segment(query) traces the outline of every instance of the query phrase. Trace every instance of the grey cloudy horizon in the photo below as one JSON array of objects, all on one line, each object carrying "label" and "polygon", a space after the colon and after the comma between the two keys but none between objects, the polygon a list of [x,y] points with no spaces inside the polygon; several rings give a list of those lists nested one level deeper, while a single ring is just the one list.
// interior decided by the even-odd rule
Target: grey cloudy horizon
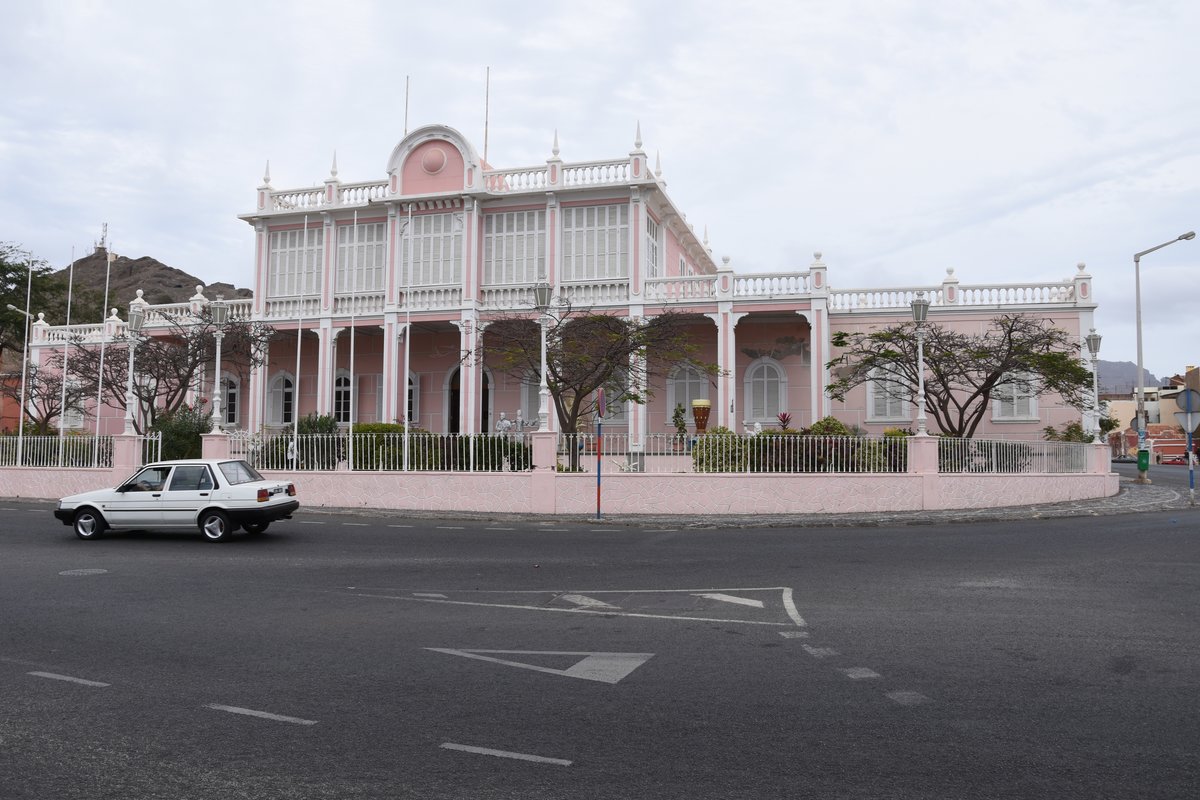
[{"label": "grey cloudy horizon", "polygon": [[[1200,4],[1170,0],[1033,2],[691,2],[522,3],[519,8],[485,3],[159,3],[61,1],[8,7],[0,34],[0,182],[1,241],[12,241],[58,268],[89,251],[107,221],[114,251],[135,258],[146,254],[204,279],[249,286],[253,271],[253,230],[236,216],[250,211],[268,159],[275,188],[318,186],[328,176],[334,153],[343,182],[382,180],[388,155],[404,134],[405,78],[410,75],[409,129],[436,123],[456,128],[484,151],[484,69],[491,67],[488,160],[498,168],[538,165],[549,156],[555,130],[566,162],[619,157],[631,151],[638,123],[649,158],[660,155],[669,194],[713,250],[740,274],[805,270],[821,250],[834,289],[937,286],[951,267],[963,285],[1069,280],[1080,261],[1094,277],[1103,360],[1135,361],[1133,254],[1200,227],[1200,102],[1193,87],[1200,72]],[[1166,247],[1142,260],[1145,367],[1161,378],[1200,362],[1196,283],[1199,239]]]}]

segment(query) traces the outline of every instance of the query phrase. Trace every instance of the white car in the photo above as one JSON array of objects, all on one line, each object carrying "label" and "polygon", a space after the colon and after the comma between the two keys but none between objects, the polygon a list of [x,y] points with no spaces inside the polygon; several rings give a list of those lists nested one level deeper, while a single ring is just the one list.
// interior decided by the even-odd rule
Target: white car
[{"label": "white car", "polygon": [[205,539],[214,542],[227,541],[240,525],[250,534],[262,534],[274,520],[289,518],[299,506],[295,485],[286,481],[266,480],[244,460],[211,459],[159,462],[145,466],[118,487],[77,494],[59,500],[54,515],[66,525],[71,525],[79,538],[87,540],[98,538],[107,530],[137,530],[198,527]]}]

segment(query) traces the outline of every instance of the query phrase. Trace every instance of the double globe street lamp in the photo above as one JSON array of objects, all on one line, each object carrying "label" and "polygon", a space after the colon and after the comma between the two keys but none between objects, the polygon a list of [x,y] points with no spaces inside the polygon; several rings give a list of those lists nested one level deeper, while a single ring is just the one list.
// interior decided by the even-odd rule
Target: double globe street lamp
[{"label": "double globe street lamp", "polygon": [[129,336],[128,355],[127,384],[125,403],[124,434],[132,436],[135,432],[135,410],[140,404],[133,392],[135,352],[145,320],[145,311],[143,303],[135,301],[130,304],[127,326],[127,332]]},{"label": "double globe street lamp", "polygon": [[1100,407],[1098,393],[1098,355],[1102,338],[1093,327],[1085,338],[1086,345],[1090,355],[1093,377],[1093,390],[1091,420],[1091,431],[1094,443],[1100,443],[1102,431],[1100,423]]},{"label": "double globe street lamp", "polygon": [[918,367],[918,413],[917,417],[918,429],[916,435],[922,437],[927,436],[926,419],[926,403],[924,381],[924,365],[923,348],[925,333],[925,326],[930,302],[925,296],[924,291],[918,291],[911,303],[912,316],[916,326]]},{"label": "double globe street lamp", "polygon": [[533,287],[534,304],[539,313],[540,343],[540,371],[538,425],[538,429],[543,432],[549,430],[549,420],[550,394],[547,379],[547,329],[550,322],[549,311],[552,295],[552,288],[548,283],[542,282]]},{"label": "double globe street lamp", "polygon": [[213,425],[210,433],[223,433],[222,383],[221,376],[222,345],[224,334],[224,327],[228,320],[229,310],[229,303],[224,300],[222,295],[217,295],[216,299],[208,304],[209,311],[215,328],[214,335],[216,341],[215,364],[213,387]]}]

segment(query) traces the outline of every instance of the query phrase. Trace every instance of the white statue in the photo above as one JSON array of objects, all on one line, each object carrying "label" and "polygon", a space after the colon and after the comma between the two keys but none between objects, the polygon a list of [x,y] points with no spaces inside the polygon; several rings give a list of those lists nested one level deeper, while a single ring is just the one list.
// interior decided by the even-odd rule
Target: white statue
[{"label": "white statue", "polygon": [[763,429],[761,422],[755,422],[753,428],[753,434],[756,435],[761,434]]},{"label": "white statue", "polygon": [[515,421],[515,430],[518,432],[522,432],[524,429],[526,423],[523,419],[522,412],[518,409]]},{"label": "white statue", "polygon": [[496,424],[496,432],[503,434],[508,433],[512,428],[512,421],[508,420],[505,412],[502,411]]}]

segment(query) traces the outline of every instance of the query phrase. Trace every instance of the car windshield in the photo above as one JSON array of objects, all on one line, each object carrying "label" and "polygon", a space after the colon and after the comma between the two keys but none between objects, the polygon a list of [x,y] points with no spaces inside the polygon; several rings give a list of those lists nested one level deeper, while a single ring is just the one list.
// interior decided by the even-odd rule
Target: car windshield
[{"label": "car windshield", "polygon": [[219,464],[219,469],[229,484],[234,485],[265,480],[258,472],[245,461],[228,461]]}]

